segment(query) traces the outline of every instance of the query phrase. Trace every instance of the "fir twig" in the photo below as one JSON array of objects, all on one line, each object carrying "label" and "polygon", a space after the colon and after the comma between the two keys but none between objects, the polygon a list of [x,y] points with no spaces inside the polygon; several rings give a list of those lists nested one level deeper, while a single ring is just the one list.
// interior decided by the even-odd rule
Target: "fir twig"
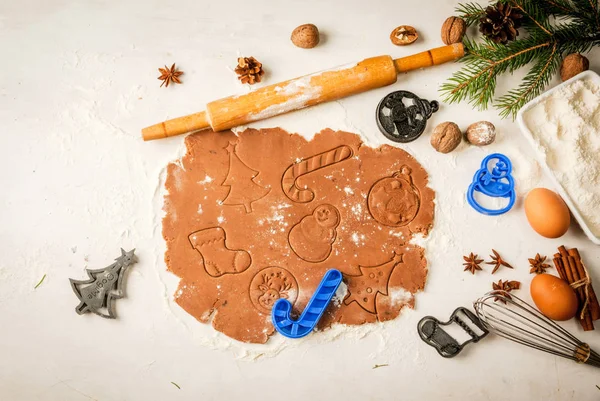
[{"label": "fir twig", "polygon": [[42,284],[46,277],[46,274],[44,274],[40,280],[35,286],[34,289],[36,289]]},{"label": "fir twig", "polygon": [[455,9],[455,10],[465,22],[468,27],[479,21],[480,18],[484,15],[485,11],[483,7],[476,3],[468,2],[470,3],[459,4]]},{"label": "fir twig", "polygon": [[[461,60],[463,67],[452,75],[440,88],[445,101],[452,103],[466,100],[478,109],[485,109],[493,104],[500,112],[501,117],[514,116],[523,105],[543,91],[559,68],[563,56],[574,53],[584,53],[600,45],[600,7],[597,0],[498,0],[502,3],[509,4],[524,16],[523,27],[526,32],[521,39],[504,44],[498,44],[486,38],[481,41],[465,38],[463,42],[467,55]],[[504,73],[511,73],[531,63],[530,69],[521,83],[517,87],[498,97],[495,95],[497,80]],[[468,2],[459,5],[456,10],[468,25],[475,24],[488,12],[479,4]]]},{"label": "fir twig", "polygon": [[560,62],[560,58],[556,55],[557,45],[558,44],[554,43],[550,53],[548,55],[546,60],[540,57],[526,76],[523,83],[516,89],[511,90],[505,95],[498,99],[498,103],[496,107],[501,110],[500,114],[503,118],[511,115],[515,118],[519,109],[530,99],[540,94],[551,79],[553,74],[558,69]]}]

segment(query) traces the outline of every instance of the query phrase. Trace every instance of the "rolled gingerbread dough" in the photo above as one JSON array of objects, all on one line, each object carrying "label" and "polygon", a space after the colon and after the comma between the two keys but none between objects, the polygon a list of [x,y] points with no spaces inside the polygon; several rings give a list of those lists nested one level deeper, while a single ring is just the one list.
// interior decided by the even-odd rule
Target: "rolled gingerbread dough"
[{"label": "rolled gingerbread dough", "polygon": [[248,129],[237,136],[231,132],[204,132],[186,137],[187,154],[178,162],[169,164],[167,172],[163,235],[167,243],[165,258],[168,269],[181,279],[174,299],[182,308],[201,322],[211,322],[215,329],[239,341],[264,344],[274,332],[269,313],[276,300],[284,298],[292,302],[295,312],[300,314],[327,270],[334,267],[342,272],[347,290],[343,298],[331,303],[317,328],[323,329],[337,322],[352,325],[395,319],[404,306],[414,307],[414,293],[424,288],[427,271],[423,249],[409,243],[414,233],[427,235],[433,224],[434,192],[427,186],[428,174],[415,159],[403,150],[385,145],[375,149],[362,144],[359,135],[326,129],[309,141],[300,136],[276,129]]}]

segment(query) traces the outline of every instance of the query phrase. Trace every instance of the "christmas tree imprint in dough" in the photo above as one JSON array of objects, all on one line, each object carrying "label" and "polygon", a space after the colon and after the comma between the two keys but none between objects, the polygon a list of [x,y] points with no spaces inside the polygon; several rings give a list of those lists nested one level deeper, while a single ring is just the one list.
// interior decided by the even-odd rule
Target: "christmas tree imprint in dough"
[{"label": "christmas tree imprint in dough", "polygon": [[212,227],[191,233],[188,237],[192,247],[198,251],[202,257],[205,270],[211,277],[219,277],[225,274],[234,274],[243,272],[251,265],[251,258],[249,253],[244,250],[234,250],[227,248],[225,243],[226,237],[225,231],[220,227]]},{"label": "christmas tree imprint in dough", "polygon": [[265,197],[270,192],[270,188],[265,188],[253,181],[259,173],[248,166],[241,160],[235,151],[236,144],[230,142],[226,148],[229,155],[229,168],[227,176],[221,185],[230,187],[229,191],[225,198],[222,200],[222,204],[236,206],[240,205],[244,206],[246,213],[252,212],[252,203]]},{"label": "christmas tree imprint in dough", "polygon": [[419,191],[413,183],[411,175],[411,169],[406,166],[402,166],[400,171],[393,174],[392,177],[386,177],[376,182],[369,191],[368,200],[368,209],[373,218],[380,223],[385,225],[398,227],[407,225],[414,220],[418,213],[420,208],[420,196]]},{"label": "christmas tree imprint in dough", "polygon": [[293,164],[286,169],[282,177],[281,183],[284,194],[290,199],[295,202],[303,203],[307,203],[313,200],[315,196],[314,191],[309,188],[303,188],[299,187],[297,182],[298,178],[312,172],[335,164],[345,160],[353,156],[352,148],[343,145],[330,150],[301,160]]},{"label": "christmas tree imprint in dough", "polygon": [[272,307],[277,300],[281,298],[286,299],[292,304],[296,301],[298,294],[298,285],[296,280],[290,272],[280,267],[272,266],[264,269],[258,272],[251,281],[249,291],[250,300],[259,312],[270,315]]},{"label": "christmas tree imprint in dough", "polygon": [[321,262],[327,259],[332,251],[332,247],[337,235],[336,229],[340,222],[340,215],[338,210],[334,206],[327,204],[323,204],[316,207],[312,214],[304,217],[298,224],[294,225],[290,231],[288,239],[290,246],[294,253],[304,260],[313,263]]},{"label": "christmas tree imprint in dough", "polygon": [[348,305],[352,302],[356,302],[366,311],[373,314],[377,314],[376,298],[378,293],[387,296],[388,294],[388,284],[392,273],[394,269],[398,264],[403,263],[403,254],[395,253],[392,259],[380,265],[374,266],[358,266],[361,274],[357,276],[350,276],[346,275],[348,292],[343,304]]}]

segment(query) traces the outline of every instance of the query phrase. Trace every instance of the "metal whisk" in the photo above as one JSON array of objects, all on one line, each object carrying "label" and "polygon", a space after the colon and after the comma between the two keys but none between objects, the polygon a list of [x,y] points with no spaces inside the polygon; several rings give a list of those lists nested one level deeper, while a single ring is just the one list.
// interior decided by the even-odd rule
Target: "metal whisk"
[{"label": "metal whisk", "polygon": [[579,340],[567,331],[545,316],[535,308],[514,295],[501,291],[493,291],[485,295],[474,302],[474,307],[478,317],[486,329],[500,336],[523,345],[555,355],[600,368],[600,354],[590,349],[589,345]]}]

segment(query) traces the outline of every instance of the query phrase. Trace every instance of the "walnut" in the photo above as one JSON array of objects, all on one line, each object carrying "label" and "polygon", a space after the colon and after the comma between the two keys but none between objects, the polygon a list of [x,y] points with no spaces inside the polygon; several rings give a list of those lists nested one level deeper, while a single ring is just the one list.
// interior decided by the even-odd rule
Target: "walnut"
[{"label": "walnut", "polygon": [[313,48],[319,43],[319,33],[318,29],[315,25],[311,24],[303,24],[294,29],[291,35],[291,42],[298,47],[306,49]]},{"label": "walnut", "polygon": [[390,35],[390,39],[394,45],[408,45],[414,42],[418,39],[418,34],[415,28],[411,26],[405,25],[401,25],[394,29]]},{"label": "walnut", "polygon": [[430,140],[432,146],[440,153],[448,153],[454,150],[461,142],[462,138],[462,134],[458,125],[452,122],[443,122],[435,127]]},{"label": "walnut", "polygon": [[575,76],[580,73],[589,69],[589,60],[584,56],[578,53],[574,53],[565,57],[562,63],[560,70],[560,75],[563,82]]},{"label": "walnut", "polygon": [[453,16],[446,19],[443,24],[441,30],[441,37],[443,42],[447,45],[457,43],[461,43],[466,30],[466,24],[463,19],[458,17]]},{"label": "walnut", "polygon": [[491,122],[485,121],[480,121],[470,125],[466,131],[466,137],[469,142],[474,145],[481,146],[485,146],[491,144],[495,139],[496,135],[496,131],[495,127]]}]

